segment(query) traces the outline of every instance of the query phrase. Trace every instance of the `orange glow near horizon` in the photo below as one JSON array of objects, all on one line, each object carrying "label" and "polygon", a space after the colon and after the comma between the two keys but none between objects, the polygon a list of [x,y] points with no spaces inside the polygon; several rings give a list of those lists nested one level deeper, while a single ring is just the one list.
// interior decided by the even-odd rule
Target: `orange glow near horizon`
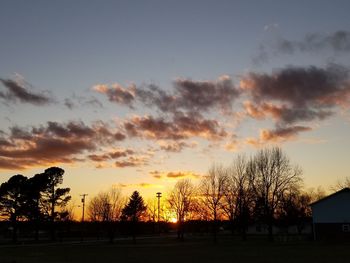
[{"label": "orange glow near horizon", "polygon": [[170,219],[170,222],[173,223],[177,223],[177,218],[174,217]]}]

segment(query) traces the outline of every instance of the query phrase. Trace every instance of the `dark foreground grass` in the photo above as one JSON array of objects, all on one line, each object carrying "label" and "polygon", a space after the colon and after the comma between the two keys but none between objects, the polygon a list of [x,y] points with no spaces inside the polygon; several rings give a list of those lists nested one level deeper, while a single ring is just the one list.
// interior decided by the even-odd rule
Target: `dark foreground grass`
[{"label": "dark foreground grass", "polygon": [[98,263],[121,262],[139,262],[144,263],[149,262],[156,263],[161,262],[170,263],[174,262],[178,263],[195,262],[242,262],[246,263],[281,262],[285,263],[292,262],[306,262],[311,263],[315,262],[319,263],[324,262],[350,262],[350,243],[320,243],[300,241],[291,243],[279,242],[270,243],[262,240],[249,240],[244,242],[228,239],[219,240],[218,244],[213,244],[211,240],[206,239],[190,238],[183,242],[179,242],[172,238],[159,238],[157,239],[149,239],[139,240],[135,245],[128,241],[121,241],[111,244],[102,242],[96,243],[68,244],[53,244],[6,246],[0,247],[0,263],[46,263],[79,262],[90,263],[94,262]]}]

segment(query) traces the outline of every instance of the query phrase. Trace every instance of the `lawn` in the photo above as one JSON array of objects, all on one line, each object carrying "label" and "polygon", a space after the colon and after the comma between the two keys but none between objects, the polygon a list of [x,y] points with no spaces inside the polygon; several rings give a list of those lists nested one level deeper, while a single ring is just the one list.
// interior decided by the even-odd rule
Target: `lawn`
[{"label": "lawn", "polygon": [[183,242],[179,242],[173,238],[139,239],[135,245],[128,241],[120,241],[110,244],[105,242],[91,243],[57,244],[53,244],[6,246],[0,246],[0,262],[3,263],[44,263],[80,262],[84,263],[101,262],[153,262],[181,263],[192,262],[247,262],[245,263],[281,262],[285,263],[292,262],[321,262],[349,262],[350,258],[350,243],[319,243],[302,241],[298,242],[276,242],[270,243],[263,240],[249,240],[245,242],[228,239],[220,239],[217,244],[213,244],[212,240],[203,238],[189,238]]}]

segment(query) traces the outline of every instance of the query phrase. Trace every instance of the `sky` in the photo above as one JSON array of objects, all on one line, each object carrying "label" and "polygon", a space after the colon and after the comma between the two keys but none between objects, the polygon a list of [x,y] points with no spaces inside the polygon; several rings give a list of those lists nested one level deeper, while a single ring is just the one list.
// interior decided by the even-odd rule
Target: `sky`
[{"label": "sky", "polygon": [[350,32],[349,1],[222,1],[77,1],[1,0],[0,22],[0,182],[4,182],[14,174],[22,174],[30,177],[52,166],[59,166],[65,170],[64,185],[70,187],[73,198],[79,201],[79,194],[88,193],[90,197],[113,186],[121,187],[126,195],[137,189],[146,197],[154,197],[156,192],[167,192],[179,178],[190,178],[196,183],[214,163],[229,165],[238,154],[253,155],[259,148],[280,146],[293,163],[302,167],[305,187],[329,186],[350,175],[350,111]]}]

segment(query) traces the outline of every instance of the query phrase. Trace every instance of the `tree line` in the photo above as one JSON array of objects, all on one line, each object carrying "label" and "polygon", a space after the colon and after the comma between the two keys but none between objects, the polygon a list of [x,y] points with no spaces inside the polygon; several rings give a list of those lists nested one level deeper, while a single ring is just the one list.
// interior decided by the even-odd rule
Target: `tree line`
[{"label": "tree line", "polygon": [[[275,147],[260,150],[250,157],[238,155],[229,166],[214,163],[196,186],[190,179],[180,179],[169,192],[165,194],[159,207],[154,199],[144,200],[137,190],[128,198],[124,197],[120,188],[112,188],[107,191],[98,193],[89,200],[87,207],[88,222],[128,222],[134,241],[136,235],[138,222],[142,221],[155,222],[168,222],[175,217],[178,238],[182,240],[184,236],[186,222],[193,221],[207,222],[210,226],[215,242],[220,222],[225,221],[229,223],[232,233],[238,233],[246,240],[248,227],[256,222],[267,226],[269,239],[273,240],[273,226],[278,224],[286,226],[295,225],[300,233],[305,225],[306,220],[311,217],[310,203],[324,196],[324,191],[305,191],[303,187],[302,169],[293,164],[281,148]],[[3,219],[7,220],[11,223],[13,240],[17,241],[17,226],[19,221],[30,221],[35,227],[35,239],[38,240],[39,225],[44,222],[49,225],[51,239],[55,241],[55,222],[65,220],[73,220],[67,205],[71,198],[69,194],[71,188],[59,188],[63,181],[64,170],[58,167],[51,167],[40,173],[28,178],[22,175],[15,175],[0,186],[0,213]],[[348,181],[338,182],[337,187],[344,187]]]},{"label": "tree line", "polygon": [[[301,234],[307,220],[311,217],[310,203],[323,197],[325,193],[321,190],[313,191],[305,191],[303,187],[302,171],[300,167],[292,164],[288,157],[279,147],[259,150],[255,155],[248,157],[239,154],[228,167],[218,164],[213,164],[207,173],[196,186],[190,179],[184,179],[178,180],[174,187],[169,191],[158,210],[156,199],[148,200],[134,221],[150,221],[155,222],[159,220],[157,216],[159,211],[161,221],[169,222],[172,217],[176,217],[178,239],[184,239],[185,221],[199,221],[210,222],[214,239],[215,241],[218,230],[218,222],[223,220],[228,221],[232,232],[240,234],[245,240],[249,225],[256,223],[264,224],[267,228],[269,239],[273,240],[273,226],[278,223],[287,226],[294,225]],[[114,188],[106,192],[102,192],[91,199],[88,208],[88,214],[91,221],[116,221],[123,220],[123,208],[127,202],[122,196],[120,189]]]}]

